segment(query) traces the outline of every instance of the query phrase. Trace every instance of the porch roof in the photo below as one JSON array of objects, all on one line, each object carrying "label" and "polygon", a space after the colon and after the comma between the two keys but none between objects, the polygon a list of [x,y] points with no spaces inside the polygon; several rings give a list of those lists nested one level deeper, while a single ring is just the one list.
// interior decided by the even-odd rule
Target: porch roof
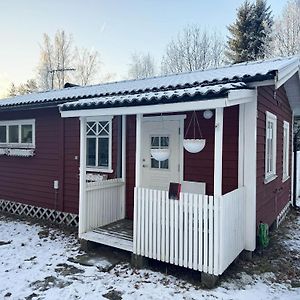
[{"label": "porch roof", "polygon": [[[81,99],[105,97],[119,95],[117,96],[162,92],[167,92],[171,90],[187,89],[191,89],[195,87],[214,86],[215,89],[218,84],[238,83],[241,82],[245,83],[261,81],[269,79],[275,79],[274,83],[277,87],[281,85],[294,74],[299,70],[299,57],[289,57],[287,58],[281,58],[230,65],[218,68],[156,77],[136,80],[131,80],[87,86],[80,86],[31,94],[4,99],[0,101],[0,109],[18,108],[29,108],[32,106],[40,106],[55,105],[67,102],[71,102]],[[72,109],[72,106],[66,106],[61,109]],[[206,88],[214,90],[210,87]],[[208,92],[206,90],[203,95]]]},{"label": "porch roof", "polygon": [[79,101],[70,102],[60,105],[61,111],[70,110],[79,110],[115,107],[123,107],[143,105],[166,104],[181,102],[197,100],[206,100],[220,98],[228,95],[229,91],[234,90],[248,90],[250,89],[243,81],[238,83],[231,83],[219,84],[204,86],[200,86],[181,89],[176,89],[164,91],[139,93],[133,94],[117,95],[85,99],[77,100]]}]

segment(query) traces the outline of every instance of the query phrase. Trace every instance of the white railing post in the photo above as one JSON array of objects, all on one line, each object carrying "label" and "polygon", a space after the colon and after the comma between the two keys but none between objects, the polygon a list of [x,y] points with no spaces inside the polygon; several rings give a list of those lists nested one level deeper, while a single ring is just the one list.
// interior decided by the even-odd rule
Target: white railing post
[{"label": "white railing post", "polygon": [[141,180],[141,171],[140,173],[141,167],[141,136],[142,118],[142,114],[137,114],[136,117],[136,152],[135,171],[135,186],[138,187],[140,186]]},{"label": "white railing post", "polygon": [[125,218],[126,212],[126,207],[125,209],[126,203],[126,115],[123,115],[122,118],[122,174],[121,176],[124,183],[122,193],[123,194],[122,197],[121,213],[123,217],[124,218]]},{"label": "white railing post", "polygon": [[79,220],[78,233],[80,239],[82,232],[83,234],[86,230],[86,217],[87,219],[86,212],[86,118],[81,116],[80,121],[80,170],[79,201]]}]

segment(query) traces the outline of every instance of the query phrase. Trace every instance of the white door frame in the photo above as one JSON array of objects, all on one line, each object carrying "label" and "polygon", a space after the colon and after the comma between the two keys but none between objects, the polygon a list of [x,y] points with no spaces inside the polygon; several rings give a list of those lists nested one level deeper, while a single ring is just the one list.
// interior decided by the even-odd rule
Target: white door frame
[{"label": "white door frame", "polygon": [[141,114],[137,114],[136,117],[136,168],[135,187],[139,187],[141,183],[141,168],[142,164],[141,137],[142,125],[145,120],[150,121],[157,122],[163,118],[164,121],[179,121],[180,134],[179,139],[179,169],[180,167],[179,173],[181,182],[183,181],[184,173],[184,154],[183,149],[184,127],[184,121],[186,117],[186,114],[176,115],[151,116],[144,116]]}]

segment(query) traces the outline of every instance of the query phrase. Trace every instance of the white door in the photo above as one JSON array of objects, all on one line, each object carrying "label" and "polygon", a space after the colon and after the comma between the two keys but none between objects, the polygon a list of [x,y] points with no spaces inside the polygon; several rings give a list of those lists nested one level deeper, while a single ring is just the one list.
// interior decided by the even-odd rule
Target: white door
[{"label": "white door", "polygon": [[[180,137],[180,120],[162,120],[160,117],[150,119],[144,118],[142,125],[141,152],[142,156],[141,177],[141,186],[154,189],[169,190],[169,182],[180,182],[180,176],[181,168],[180,164],[182,152]],[[150,150],[159,148],[170,149],[170,155],[168,159],[164,161],[158,161],[151,157]]]}]

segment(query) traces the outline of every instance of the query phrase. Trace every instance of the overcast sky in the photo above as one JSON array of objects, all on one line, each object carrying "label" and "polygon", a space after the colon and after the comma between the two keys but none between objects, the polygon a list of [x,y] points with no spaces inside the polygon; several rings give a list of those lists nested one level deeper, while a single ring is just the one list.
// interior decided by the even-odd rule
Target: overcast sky
[{"label": "overcast sky", "polygon": [[[178,31],[188,24],[198,24],[207,29],[215,29],[221,32],[225,37],[227,33],[226,26],[235,20],[237,8],[244,0],[136,0],[71,0],[0,0],[0,96],[11,81],[19,83],[33,77],[39,59],[40,43],[44,32],[53,36],[57,29],[62,29],[73,35],[74,43],[80,47],[93,48],[99,51],[101,55],[103,73],[108,72],[117,74],[116,80],[126,76],[130,57],[134,51],[143,52],[149,52],[159,61],[167,43],[176,35]],[[286,2],[282,0],[269,0],[268,2],[271,6],[275,16],[279,14]]]}]

